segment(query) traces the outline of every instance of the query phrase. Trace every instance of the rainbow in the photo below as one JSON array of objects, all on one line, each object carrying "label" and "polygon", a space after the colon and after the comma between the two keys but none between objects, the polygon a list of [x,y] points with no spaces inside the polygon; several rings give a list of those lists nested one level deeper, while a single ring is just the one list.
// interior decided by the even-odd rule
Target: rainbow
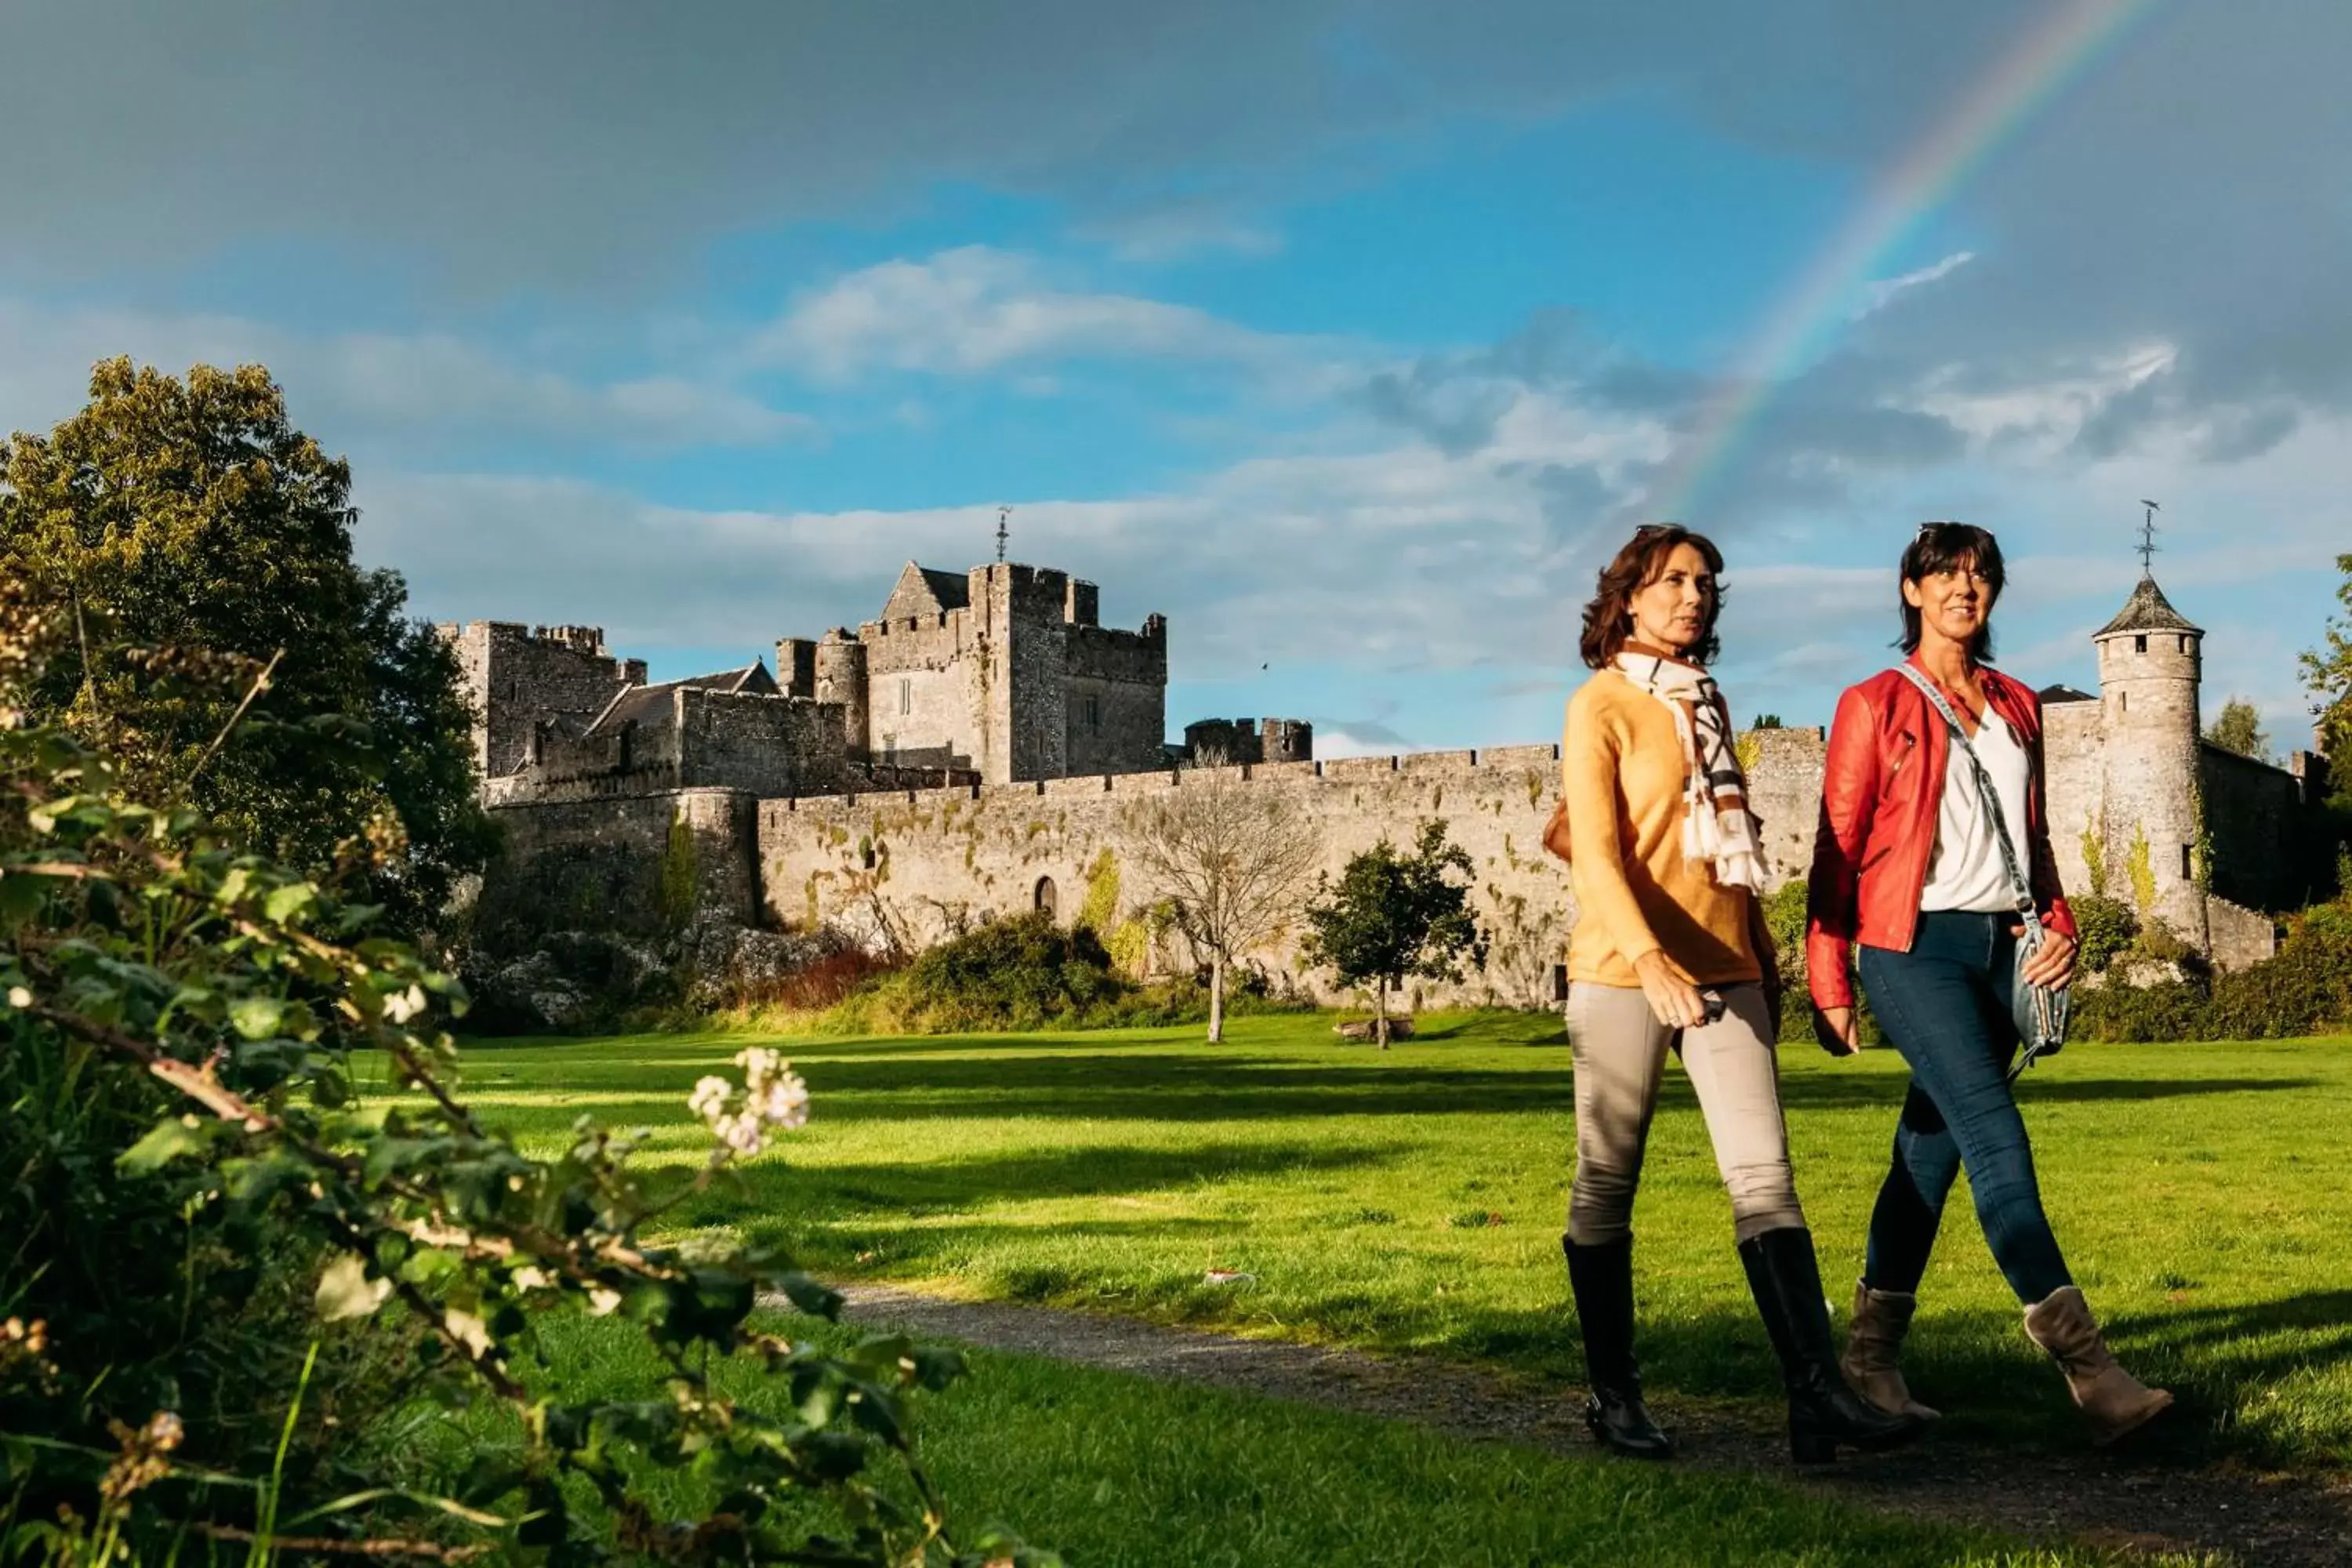
[{"label": "rainbow", "polygon": [[1675,447],[1652,487],[1646,514],[1656,519],[1686,518],[1749,435],[1777,390],[1831,334],[1849,321],[1854,291],[1901,242],[2039,110],[2112,49],[2162,0],[2069,0],[2051,5],[2049,19],[2028,31],[1916,144],[1874,180],[1869,195],[1811,261],[1702,402],[1689,434]]}]

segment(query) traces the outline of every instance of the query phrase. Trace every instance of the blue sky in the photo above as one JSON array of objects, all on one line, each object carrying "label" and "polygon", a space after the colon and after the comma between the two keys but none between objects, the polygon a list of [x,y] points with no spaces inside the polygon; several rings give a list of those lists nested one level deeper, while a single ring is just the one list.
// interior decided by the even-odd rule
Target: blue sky
[{"label": "blue sky", "polygon": [[[215,26],[164,6],[34,0],[0,68],[0,123],[24,173],[0,241],[0,426],[38,428],[69,414],[95,358],[268,363],[305,426],[355,464],[363,554],[406,574],[420,615],[597,624],[662,674],[740,662],[774,639],[873,615],[904,559],[958,568],[988,556],[997,505],[1012,504],[1014,554],[1098,580],[1107,621],[1171,618],[1171,728],[1208,713],[1310,716],[1328,752],[1549,739],[1570,685],[1576,611],[1705,401],[1887,171],[1955,111],[2053,5],[1005,5],[244,6]],[[2208,698],[2252,697],[2282,745],[2307,743],[2294,654],[2317,639],[2352,527],[2343,456],[2352,397],[2352,211],[2338,165],[2352,114],[2329,76],[2352,21],[2323,0],[2237,8],[2164,0],[1952,186],[1927,191],[1766,393],[1764,418],[1683,520],[1715,534],[1731,560],[1724,681],[1741,710],[1820,723],[1839,688],[1885,661],[1895,558],[1919,517],[1959,515],[2000,533],[2017,585],[1997,618],[2009,667],[2037,683],[2094,684],[2087,634],[2130,590],[2139,498],[2165,503],[2158,579],[2208,637]]]}]

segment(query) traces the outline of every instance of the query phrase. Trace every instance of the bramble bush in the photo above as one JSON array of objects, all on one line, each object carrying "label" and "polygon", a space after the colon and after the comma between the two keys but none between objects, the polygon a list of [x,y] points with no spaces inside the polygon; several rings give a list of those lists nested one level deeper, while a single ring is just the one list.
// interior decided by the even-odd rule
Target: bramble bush
[{"label": "bramble bush", "polygon": [[[457,986],[400,943],[370,934],[377,911],[221,838],[194,807],[135,800],[112,761],[32,714],[20,696],[73,623],[0,584],[0,1561],[48,1564],[375,1560],[824,1564],[879,1568],[1053,1563],[1000,1530],[956,1531],[918,1458],[908,1397],[961,1375],[961,1357],[891,1336],[831,1353],[757,1330],[749,1320],[762,1299],[831,1317],[839,1298],[769,1250],[721,1245],[688,1256],[646,1245],[640,1233],[806,1115],[805,1091],[772,1052],[742,1052],[743,1079],[705,1078],[690,1101],[714,1134],[711,1152],[693,1169],[654,1174],[631,1166],[634,1138],[583,1117],[562,1154],[537,1161],[477,1119],[458,1096],[456,1050],[435,1020],[463,1004]],[[514,1459],[472,1473],[457,1496],[429,1495],[381,1431],[422,1399],[503,1409],[520,1437]],[[537,1363],[538,1329],[565,1314],[610,1315],[636,1328],[666,1395],[633,1402],[569,1393]],[[740,1359],[772,1372],[775,1415],[721,1394],[713,1377]],[[394,847],[381,836],[346,840],[337,863],[353,875]],[[362,1099],[353,1059],[380,1063],[400,1098]],[[707,1498],[682,1514],[656,1499]]]}]

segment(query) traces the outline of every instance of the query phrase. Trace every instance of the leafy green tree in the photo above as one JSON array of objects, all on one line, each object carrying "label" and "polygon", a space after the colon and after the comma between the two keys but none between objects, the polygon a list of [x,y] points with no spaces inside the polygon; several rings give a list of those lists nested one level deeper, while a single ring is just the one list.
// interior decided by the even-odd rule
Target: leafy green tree
[{"label": "leafy green tree", "polygon": [[1375,1037],[1381,1049],[1389,1047],[1388,994],[1410,975],[1449,982],[1459,980],[1464,958],[1483,970],[1488,947],[1469,906],[1468,891],[1475,874],[1468,852],[1449,841],[1444,820],[1423,822],[1413,855],[1401,855],[1387,838],[1350,858],[1336,886],[1324,877],[1304,913],[1309,930],[1305,948],[1308,961],[1328,967],[1347,984],[1372,984],[1376,991]]},{"label": "leafy green tree", "polygon": [[[341,861],[362,871],[358,895],[385,907],[396,928],[415,932],[445,904],[457,878],[485,864],[494,838],[478,802],[467,714],[453,652],[430,627],[404,616],[405,586],[394,572],[363,570],[352,560],[349,468],[289,423],[282,392],[262,367],[194,367],[184,380],[116,358],[94,367],[89,405],[45,436],[19,433],[0,445],[0,574],[29,581],[72,612],[76,629],[27,696],[33,713],[59,718],[117,760],[152,799],[186,795],[217,826],[250,847],[313,870]],[[152,649],[210,655],[213,672],[243,674],[237,681],[192,679],[187,668],[158,668]],[[241,724],[227,722],[241,697],[254,703]]]},{"label": "leafy green tree", "polygon": [[2221,712],[2205,731],[2205,739],[2217,746],[2242,756],[2258,759],[2265,758],[2269,752],[2269,738],[2262,729],[2259,713],[2251,701],[2232,696],[2225,703]]},{"label": "leafy green tree", "polygon": [[[2338,554],[2336,564],[2343,577],[2336,596],[2346,614],[2327,622],[2319,646],[2300,655],[2305,687],[2312,696],[2319,744],[2330,762],[2330,789],[2326,804],[2332,822],[2325,837],[2332,837],[2339,864],[2352,847],[2352,553]],[[2352,886],[2339,873],[2336,896],[2352,895]],[[2328,863],[2327,845],[2322,841],[2320,864]]]},{"label": "leafy green tree", "polygon": [[[703,1077],[688,1102],[712,1136],[702,1160],[656,1172],[630,1166],[635,1138],[583,1116],[550,1158],[530,1156],[463,1103],[454,1045],[438,1024],[463,994],[326,883],[226,841],[186,803],[141,801],[139,777],[34,709],[50,659],[80,652],[72,616],[0,579],[0,1559],[30,1565],[384,1561],[833,1564],[839,1568],[1045,1567],[1055,1560],[994,1530],[957,1530],[917,1457],[909,1396],[959,1377],[961,1357],[890,1335],[836,1352],[769,1334],[751,1321],[763,1298],[832,1317],[840,1298],[762,1247],[726,1243],[684,1255],[641,1239],[809,1114],[805,1088],[772,1050],[740,1052],[741,1075]],[[611,1314],[660,1393],[618,1399],[583,1390],[541,1358],[553,1324]],[[384,1434],[428,1398],[503,1423],[453,1479]],[[739,1403],[732,1368],[766,1367],[771,1397]],[[196,690],[214,675],[165,651],[151,661]],[[457,1498],[417,1489],[455,1479]]]}]

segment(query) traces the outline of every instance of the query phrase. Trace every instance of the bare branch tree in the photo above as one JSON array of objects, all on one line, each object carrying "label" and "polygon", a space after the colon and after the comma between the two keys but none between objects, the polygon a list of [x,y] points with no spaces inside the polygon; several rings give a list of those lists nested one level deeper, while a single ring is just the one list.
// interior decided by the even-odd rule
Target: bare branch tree
[{"label": "bare branch tree", "polygon": [[1138,800],[1122,814],[1133,860],[1157,897],[1165,900],[1179,928],[1209,963],[1211,988],[1210,1042],[1222,1040],[1227,973],[1234,963],[1275,936],[1298,915],[1322,853],[1319,831],[1295,793],[1248,780],[1213,753],[1205,753],[1164,794]]}]

